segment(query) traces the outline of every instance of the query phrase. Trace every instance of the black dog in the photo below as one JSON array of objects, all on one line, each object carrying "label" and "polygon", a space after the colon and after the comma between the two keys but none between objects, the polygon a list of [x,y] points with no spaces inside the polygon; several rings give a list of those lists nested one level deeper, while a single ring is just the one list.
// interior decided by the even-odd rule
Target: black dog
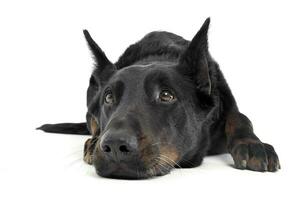
[{"label": "black dog", "polygon": [[86,117],[88,123],[72,124],[46,124],[39,128],[47,132],[86,134],[91,134],[93,138],[86,140],[84,152],[84,160],[88,163],[94,165],[98,174],[104,177],[138,179],[167,174],[173,167],[195,167],[200,165],[204,156],[228,152],[232,155],[236,168],[258,171],[277,171],[280,167],[277,155],[271,145],[261,142],[253,131],[252,124],[246,116],[239,112],[237,105],[218,65],[208,53],[207,35],[210,19],[208,18],[194,38],[190,42],[177,35],[167,32],[151,32],[138,42],[128,48],[115,64],[111,63],[86,30],[84,30],[85,37],[95,59],[96,65],[91,77],[87,93],[87,99],[88,111]]}]

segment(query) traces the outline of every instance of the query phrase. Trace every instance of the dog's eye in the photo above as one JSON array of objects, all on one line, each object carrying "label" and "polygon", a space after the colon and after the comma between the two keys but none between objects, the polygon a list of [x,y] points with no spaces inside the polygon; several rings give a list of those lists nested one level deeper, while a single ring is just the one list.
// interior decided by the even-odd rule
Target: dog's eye
[{"label": "dog's eye", "polygon": [[108,92],[105,96],[105,99],[104,100],[106,104],[113,104],[114,100],[112,92]]},{"label": "dog's eye", "polygon": [[162,90],[164,91],[161,91],[159,95],[159,99],[163,102],[169,102],[173,100],[174,100],[175,97],[174,96],[171,92],[167,90]]}]

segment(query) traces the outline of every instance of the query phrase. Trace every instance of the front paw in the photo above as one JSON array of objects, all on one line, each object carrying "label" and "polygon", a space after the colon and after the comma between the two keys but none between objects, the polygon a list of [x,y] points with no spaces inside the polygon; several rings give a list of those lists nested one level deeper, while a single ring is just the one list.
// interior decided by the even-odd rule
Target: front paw
[{"label": "front paw", "polygon": [[83,160],[88,164],[92,165],[93,163],[93,152],[95,147],[96,141],[97,143],[97,138],[92,138],[88,139],[85,143],[84,148],[84,156]]},{"label": "front paw", "polygon": [[241,140],[243,141],[236,142],[236,144],[232,147],[230,152],[233,158],[234,162],[236,168],[241,169],[248,169],[250,170],[263,172],[265,171],[274,172],[280,169],[280,165],[278,157],[274,149],[271,145],[257,141]]}]

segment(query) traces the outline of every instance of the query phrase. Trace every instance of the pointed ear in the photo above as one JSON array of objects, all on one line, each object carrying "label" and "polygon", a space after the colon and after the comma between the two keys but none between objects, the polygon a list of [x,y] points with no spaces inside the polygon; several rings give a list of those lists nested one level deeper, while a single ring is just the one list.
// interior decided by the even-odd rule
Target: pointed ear
[{"label": "pointed ear", "polygon": [[117,70],[114,64],[112,64],[106,56],[105,54],[97,44],[92,38],[87,30],[83,30],[84,35],[88,45],[93,55],[95,61],[96,67],[95,71],[95,75],[100,77],[101,81],[102,82],[106,81],[111,74],[116,70]]},{"label": "pointed ear", "polygon": [[209,74],[208,57],[209,55],[208,50],[208,46],[207,35],[210,22],[210,18],[207,18],[201,28],[192,40],[186,50],[180,58],[179,63],[178,70],[183,74],[192,77],[197,85],[197,88],[206,94],[210,95],[211,91],[211,82]]}]

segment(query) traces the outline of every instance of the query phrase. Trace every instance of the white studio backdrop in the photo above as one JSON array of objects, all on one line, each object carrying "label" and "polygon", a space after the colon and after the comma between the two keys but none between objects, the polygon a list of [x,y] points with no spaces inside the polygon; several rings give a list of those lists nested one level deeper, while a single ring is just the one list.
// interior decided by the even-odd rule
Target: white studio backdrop
[{"label": "white studio backdrop", "polygon": [[[298,190],[300,152],[300,86],[301,6],[298,1],[144,1],[12,1],[0,1],[0,89],[1,93],[0,114],[1,127],[0,148],[0,199],[84,199],[213,199],[273,199],[278,198],[301,199]],[[192,169],[179,169],[166,176],[149,180],[139,181],[112,180],[97,177],[92,167],[83,163],[82,158],[83,143],[88,137],[80,136],[56,135],[43,133],[34,129],[43,123],[76,122],[85,121],[86,103],[86,90],[93,63],[82,33],[82,29],[88,29],[93,37],[111,60],[116,61],[126,48],[149,32],[156,30],[166,30],[180,35],[187,39],[191,39],[208,16],[212,17],[209,33],[209,48],[212,55],[220,65],[240,108],[253,122],[255,132],[262,141],[270,143],[274,146],[280,158],[282,169],[276,173],[262,173],[232,169],[233,161],[229,155],[214,156],[206,158],[202,166]]]}]

